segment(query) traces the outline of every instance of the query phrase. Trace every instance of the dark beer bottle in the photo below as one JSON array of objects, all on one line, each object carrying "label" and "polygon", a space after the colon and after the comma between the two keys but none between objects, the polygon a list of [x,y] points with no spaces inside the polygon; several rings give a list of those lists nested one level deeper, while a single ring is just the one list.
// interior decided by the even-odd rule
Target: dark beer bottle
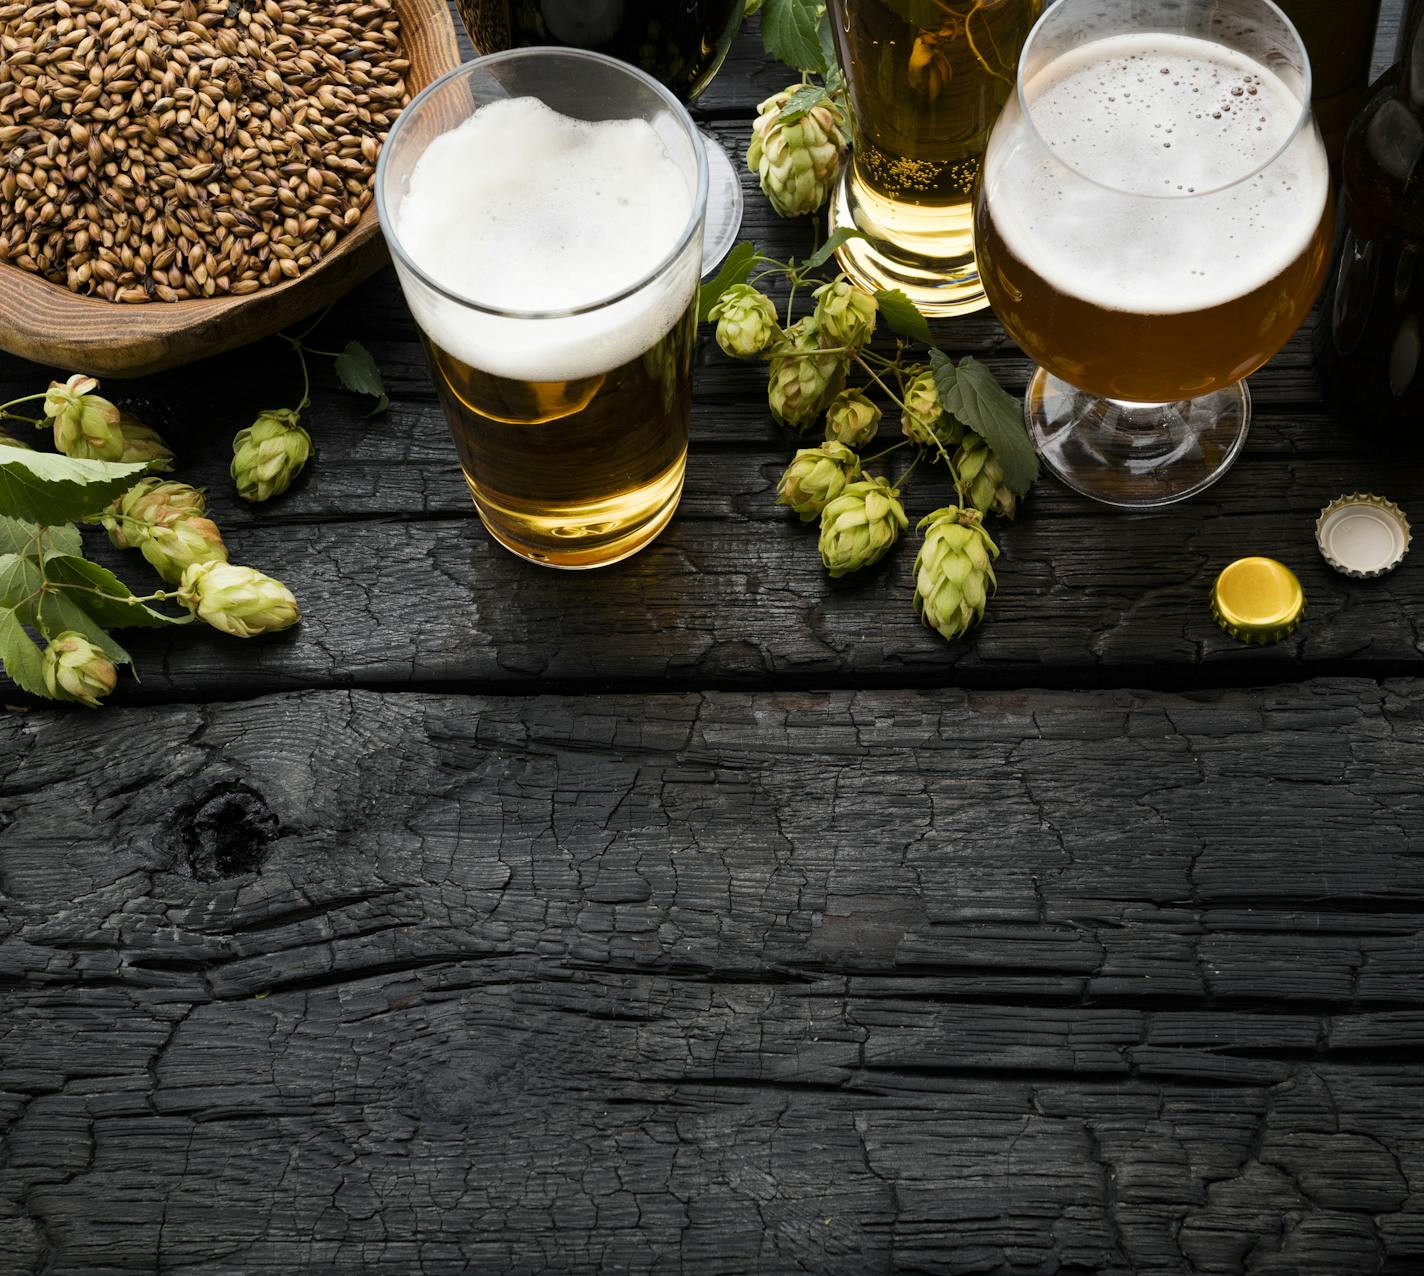
[{"label": "dark beer bottle", "polygon": [[1347,133],[1342,168],[1344,239],[1318,326],[1318,354],[1329,401],[1340,421],[1390,444],[1424,446],[1424,0],[1414,0],[1407,10],[1401,60],[1376,83],[1365,107]]},{"label": "dark beer bottle", "polygon": [[1295,25],[1307,47],[1313,71],[1313,106],[1334,169],[1338,166],[1345,134],[1366,96],[1381,0],[1279,0],[1280,5]]}]

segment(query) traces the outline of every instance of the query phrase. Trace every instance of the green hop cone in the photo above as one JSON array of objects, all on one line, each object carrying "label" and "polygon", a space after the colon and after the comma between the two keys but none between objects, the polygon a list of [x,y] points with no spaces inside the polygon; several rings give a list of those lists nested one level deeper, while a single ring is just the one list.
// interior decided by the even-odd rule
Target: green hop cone
[{"label": "green hop cone", "polygon": [[873,295],[855,286],[842,276],[817,288],[813,294],[816,301],[813,316],[829,345],[844,346],[858,352],[872,336],[875,328],[878,303]]},{"label": "green hop cone", "polygon": [[963,434],[963,427],[943,410],[931,370],[926,367],[914,371],[906,386],[901,417],[902,431],[907,438],[921,446],[934,447],[936,441],[946,449],[956,446]]},{"label": "green hop cone", "polygon": [[42,659],[42,678],[48,695],[57,700],[78,702],[96,708],[100,706],[100,699],[115,690],[118,671],[103,650],[77,631],[68,630],[60,633],[50,640],[44,651]]},{"label": "green hop cone", "polygon": [[745,0],[744,10],[743,15],[744,19],[749,18],[759,11],[764,0]]},{"label": "green hop cone", "polygon": [[189,566],[183,575],[178,595],[180,601],[206,623],[235,637],[245,638],[289,628],[300,619],[300,611],[293,595],[282,583],[252,568],[220,562],[198,562]]},{"label": "green hop cone", "polygon": [[769,298],[749,284],[735,284],[724,290],[710,312],[710,317],[717,322],[715,334],[718,345],[730,357],[746,359],[757,357],[772,347],[782,336],[775,307]]},{"label": "green hop cone", "polygon": [[973,431],[966,431],[963,440],[954,456],[954,469],[963,487],[963,496],[972,506],[983,514],[996,514],[1012,520],[1016,514],[1017,497],[1005,484],[1002,466],[984,439]]},{"label": "green hop cone", "polygon": [[203,491],[180,482],[150,477],[143,479],[123,493],[110,504],[101,519],[112,543],[119,549],[136,548],[154,527],[170,527],[183,517],[203,515],[207,509]]},{"label": "green hop cone", "polygon": [[769,404],[776,421],[802,432],[818,418],[844,385],[846,361],[839,355],[803,353],[822,349],[822,336],[811,317],[807,316],[791,326],[771,353],[768,389]]},{"label": "green hop cone", "polygon": [[793,94],[802,88],[798,83],[760,103],[747,154],[747,167],[758,175],[761,187],[778,214],[786,218],[813,213],[824,205],[843,166],[849,143],[843,111],[827,98],[791,122],[782,122],[780,113]]},{"label": "green hop cone", "polygon": [[311,454],[312,445],[309,433],[297,424],[298,412],[288,409],[262,411],[252,426],[238,432],[233,441],[233,459],[230,470],[240,496],[251,502],[261,502],[285,492],[302,470]]},{"label": "green hop cone", "polygon": [[147,462],[150,470],[167,473],[173,469],[174,453],[164,439],[153,429],[121,408],[118,427],[122,440],[122,450],[119,459],[124,462]]},{"label": "green hop cone", "polygon": [[143,556],[166,582],[177,585],[182,579],[187,569],[194,564],[227,563],[228,552],[217,525],[205,517],[189,515],[178,518],[170,524],[151,527],[138,545]]},{"label": "green hop cone", "polygon": [[829,442],[819,447],[798,450],[779,482],[777,504],[785,505],[796,511],[805,523],[817,518],[829,502],[841,494],[848,484],[860,478],[861,474],[859,458],[848,447],[836,442]]},{"label": "green hop cone", "polygon": [[121,412],[115,405],[93,392],[99,386],[96,379],[75,373],[64,382],[51,382],[43,402],[45,416],[52,418],[54,443],[57,450],[71,458],[121,461],[124,449],[124,435],[120,424]]},{"label": "green hop cone", "polygon": [[983,617],[989,593],[996,585],[992,562],[1000,552],[983,527],[980,511],[949,506],[934,512],[921,521],[918,528],[926,533],[915,563],[915,607],[924,624],[938,631],[948,641],[958,638]]},{"label": "green hop cone", "polygon": [[895,489],[882,477],[851,482],[822,512],[819,548],[823,562],[832,577],[840,577],[867,567],[883,557],[908,527],[908,521]]},{"label": "green hop cone", "polygon": [[847,389],[838,394],[828,407],[826,415],[826,438],[850,448],[860,448],[869,443],[877,434],[882,415],[881,410],[860,389]]}]

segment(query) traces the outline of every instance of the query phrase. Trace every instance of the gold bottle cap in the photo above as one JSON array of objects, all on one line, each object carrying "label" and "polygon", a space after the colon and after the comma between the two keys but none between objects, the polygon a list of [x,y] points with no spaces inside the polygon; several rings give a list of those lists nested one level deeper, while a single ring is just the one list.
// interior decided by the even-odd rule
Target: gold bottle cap
[{"label": "gold bottle cap", "polygon": [[1294,573],[1282,563],[1266,557],[1251,557],[1238,560],[1222,571],[1213,587],[1211,604],[1213,617],[1226,632],[1240,641],[1263,645],[1279,641],[1295,631],[1304,616],[1306,605],[1303,588]]},{"label": "gold bottle cap", "polygon": [[1397,567],[1409,550],[1412,536],[1409,522],[1398,505],[1374,495],[1356,493],[1339,498],[1322,510],[1316,525],[1317,543],[1326,562],[1337,571],[1356,579],[1366,579],[1382,576]]}]

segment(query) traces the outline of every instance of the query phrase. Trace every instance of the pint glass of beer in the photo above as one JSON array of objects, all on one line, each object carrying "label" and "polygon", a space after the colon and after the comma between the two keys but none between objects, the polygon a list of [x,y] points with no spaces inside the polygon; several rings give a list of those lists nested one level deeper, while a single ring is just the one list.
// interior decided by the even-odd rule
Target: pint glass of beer
[{"label": "pint glass of beer", "polygon": [[430,366],[477,511],[495,540],[526,558],[553,567],[590,568],[618,561],[648,544],[668,522],[682,493],[708,165],[694,125],[673,94],[641,71],[606,56],[581,50],[529,49],[470,61],[426,88],[401,115],[383,148],[376,180],[379,215],[407,301],[420,328]]},{"label": "pint glass of beer", "polygon": [[1061,0],[1045,12],[1022,52],[1018,88],[993,130],[975,214],[979,261],[989,298],[1006,329],[1040,365],[1026,398],[1027,424],[1046,463],[1072,488],[1110,504],[1149,508],[1183,499],[1214,483],[1234,461],[1247,435],[1250,401],[1243,379],[1278,352],[1306,316],[1325,277],[1331,245],[1332,215],[1328,158],[1311,110],[1311,69],[1298,32],[1271,0]]},{"label": "pint glass of beer", "polygon": [[839,63],[848,89],[853,139],[852,154],[832,203],[831,227],[859,230],[864,237],[848,240],[837,253],[839,265],[855,282],[869,289],[901,289],[926,315],[943,316],[969,313],[988,305],[974,259],[972,199],[989,134],[1002,105],[1013,93],[1019,52],[1042,7],[1042,0],[829,0]]}]

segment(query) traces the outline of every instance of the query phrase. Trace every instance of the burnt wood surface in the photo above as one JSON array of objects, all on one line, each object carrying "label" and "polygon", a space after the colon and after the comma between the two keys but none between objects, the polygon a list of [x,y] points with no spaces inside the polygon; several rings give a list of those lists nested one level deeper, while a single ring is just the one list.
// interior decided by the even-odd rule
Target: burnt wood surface
[{"label": "burnt wood surface", "polygon": [[[1001,590],[983,627],[952,647],[920,627],[909,604],[911,543],[863,581],[827,582],[810,532],[771,503],[792,441],[767,418],[764,369],[729,363],[702,333],[686,497],[666,535],[632,561],[592,575],[539,572],[491,546],[473,515],[406,309],[387,271],[333,310],[320,343],[365,340],[384,368],[393,406],[375,419],[317,363],[311,427],[321,452],[292,493],[256,510],[236,500],[225,472],[233,430],[300,393],[291,357],[274,341],[110,390],[148,412],[180,449],[179,477],[204,485],[235,557],[286,579],[306,610],[297,631],[244,645],[200,629],[124,635],[140,670],[99,714],[16,703],[0,726],[0,1273],[262,1272],[1413,1273],[1424,1269],[1424,566],[1361,585],[1330,574],[1313,549],[1314,514],[1342,490],[1381,490],[1424,521],[1424,462],[1371,452],[1320,404],[1307,328],[1254,381],[1256,424],[1238,467],[1203,498],[1155,515],[1115,516],[1042,481],[1002,538]],[[1221,636],[1204,605],[1215,572],[1241,553],[1271,553],[1300,571],[1312,612],[1292,641],[1257,651]],[[765,56],[746,32],[697,112],[739,159],[754,104],[791,78]],[[943,349],[980,356],[1017,390],[1029,365],[988,314],[934,326]],[[810,250],[813,227],[776,220],[748,175],[746,234],[778,257]],[[4,360],[0,392],[30,393],[49,371]],[[148,569],[90,538],[91,548],[137,586]],[[916,477],[911,514],[944,503],[940,480]],[[1380,48],[1392,48],[1400,3],[1388,0]]]}]

